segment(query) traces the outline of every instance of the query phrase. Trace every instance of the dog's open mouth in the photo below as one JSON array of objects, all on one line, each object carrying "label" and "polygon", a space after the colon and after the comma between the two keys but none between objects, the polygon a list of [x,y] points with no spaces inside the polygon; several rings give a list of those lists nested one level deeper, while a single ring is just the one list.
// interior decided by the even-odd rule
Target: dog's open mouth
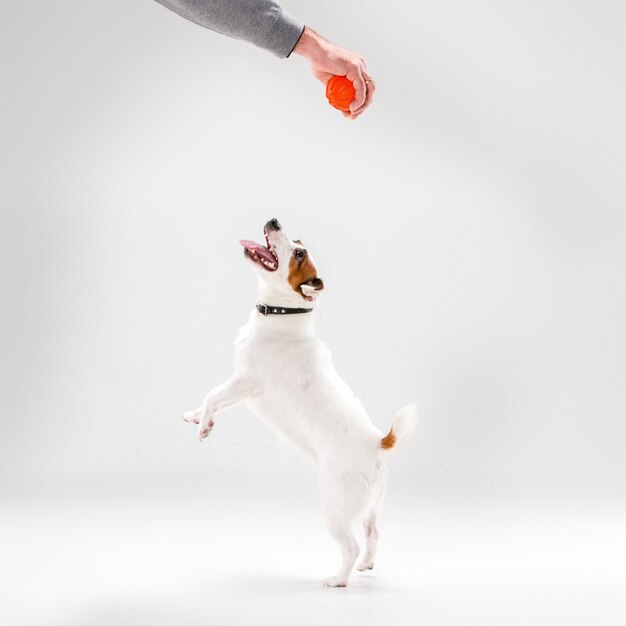
[{"label": "dog's open mouth", "polygon": [[278,259],[273,249],[266,236],[266,246],[249,240],[241,240],[240,243],[244,248],[244,254],[253,261],[257,263],[267,271],[275,271],[278,267]]}]

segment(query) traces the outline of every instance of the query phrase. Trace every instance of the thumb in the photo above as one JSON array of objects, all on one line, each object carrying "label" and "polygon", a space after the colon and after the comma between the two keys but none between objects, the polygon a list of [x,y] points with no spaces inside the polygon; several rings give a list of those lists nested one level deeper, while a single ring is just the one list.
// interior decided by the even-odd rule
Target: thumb
[{"label": "thumb", "polygon": [[329,81],[333,74],[325,71],[319,70],[314,67],[311,67],[312,71],[315,77],[320,81],[325,84]]}]

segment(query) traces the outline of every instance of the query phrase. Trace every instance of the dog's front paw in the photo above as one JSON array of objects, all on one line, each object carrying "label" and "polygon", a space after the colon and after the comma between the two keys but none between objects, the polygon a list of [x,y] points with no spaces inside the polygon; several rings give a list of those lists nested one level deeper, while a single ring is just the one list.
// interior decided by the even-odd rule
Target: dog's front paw
[{"label": "dog's front paw", "polygon": [[201,442],[206,438],[207,438],[211,431],[214,425],[214,421],[207,416],[200,418],[200,420],[198,429],[199,439]]},{"label": "dog's front paw", "polygon": [[199,424],[201,416],[202,410],[203,409],[199,408],[194,410],[185,412],[183,413],[182,418],[185,422]]},{"label": "dog's front paw", "polygon": [[347,587],[347,580],[342,579],[335,576],[325,578],[322,583],[324,587]]},{"label": "dog's front paw", "polygon": [[369,561],[363,560],[357,565],[356,569],[359,571],[368,571],[373,569],[374,567],[374,563],[373,561]]}]

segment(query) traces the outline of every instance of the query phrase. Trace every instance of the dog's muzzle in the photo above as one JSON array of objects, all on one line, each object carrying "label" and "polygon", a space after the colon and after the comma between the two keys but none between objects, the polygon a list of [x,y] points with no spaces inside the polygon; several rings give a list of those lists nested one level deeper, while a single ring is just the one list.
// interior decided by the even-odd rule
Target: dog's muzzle
[{"label": "dog's muzzle", "polygon": [[282,228],[280,224],[276,218],[274,218],[270,220],[265,224],[264,229],[266,232],[273,231],[278,231],[282,230]]}]

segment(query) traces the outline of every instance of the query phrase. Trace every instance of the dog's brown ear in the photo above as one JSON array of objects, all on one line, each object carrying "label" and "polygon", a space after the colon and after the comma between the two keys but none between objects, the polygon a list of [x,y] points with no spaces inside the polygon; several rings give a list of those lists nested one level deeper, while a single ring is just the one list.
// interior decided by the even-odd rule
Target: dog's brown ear
[{"label": "dog's brown ear", "polygon": [[300,289],[304,296],[306,300],[310,301],[314,300],[318,292],[324,289],[324,283],[320,278],[316,277],[307,281],[306,281],[300,285]]}]

